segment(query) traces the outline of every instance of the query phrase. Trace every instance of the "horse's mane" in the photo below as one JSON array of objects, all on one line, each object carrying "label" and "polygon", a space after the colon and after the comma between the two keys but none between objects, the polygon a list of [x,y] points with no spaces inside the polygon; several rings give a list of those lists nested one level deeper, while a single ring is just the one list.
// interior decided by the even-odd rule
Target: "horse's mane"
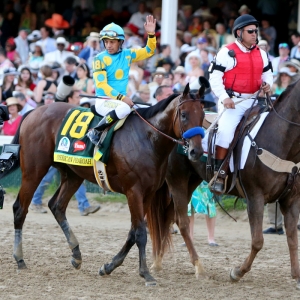
[{"label": "horse's mane", "polygon": [[[167,107],[170,102],[179,96],[181,95],[177,93],[174,93],[167,98],[150,107],[145,108],[141,108],[137,109],[137,111],[145,120],[154,116],[158,113],[162,111]],[[192,93],[189,94],[192,100],[197,100],[196,95]]]}]

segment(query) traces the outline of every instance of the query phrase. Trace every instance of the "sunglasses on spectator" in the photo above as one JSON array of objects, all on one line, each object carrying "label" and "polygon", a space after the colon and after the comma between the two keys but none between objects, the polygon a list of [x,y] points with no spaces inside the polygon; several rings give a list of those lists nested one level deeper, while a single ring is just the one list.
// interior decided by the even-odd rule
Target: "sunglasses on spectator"
[{"label": "sunglasses on spectator", "polygon": [[253,33],[257,34],[258,33],[258,29],[248,29],[250,30],[246,30],[249,34],[253,34]]}]

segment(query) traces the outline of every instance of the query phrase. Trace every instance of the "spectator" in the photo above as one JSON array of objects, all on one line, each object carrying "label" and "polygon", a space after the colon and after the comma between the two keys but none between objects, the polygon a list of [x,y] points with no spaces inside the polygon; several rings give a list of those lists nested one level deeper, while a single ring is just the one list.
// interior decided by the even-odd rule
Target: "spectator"
[{"label": "spectator", "polygon": [[83,107],[87,108],[91,108],[92,107],[90,106],[95,104],[95,100],[85,97],[84,97],[80,99],[80,106]]},{"label": "spectator", "polygon": [[139,4],[138,8],[138,12],[137,12],[133,14],[132,15],[129,21],[129,22],[139,28],[138,32],[141,36],[142,35],[145,33],[144,30],[144,25],[146,21],[146,18],[149,14],[150,13],[146,11],[146,3],[143,1],[142,0]]},{"label": "spectator", "polygon": [[95,32],[91,32],[89,36],[87,38],[87,46],[81,50],[81,51],[78,56],[80,58],[80,62],[85,63],[86,63],[91,70],[92,66],[92,63],[93,59],[100,51],[100,37],[99,33]]},{"label": "spectator", "polygon": [[284,67],[288,67],[291,73],[295,73],[297,74],[293,76],[292,79],[291,83],[293,83],[299,80],[300,78],[300,62],[296,59],[292,58],[291,60],[284,63],[283,66]]},{"label": "spectator", "polygon": [[47,27],[41,27],[40,32],[41,34],[42,50],[44,54],[44,55],[48,53],[56,50],[57,49],[56,44],[56,43],[55,39],[49,37],[50,33],[50,29]]},{"label": "spectator", "polygon": [[78,63],[75,57],[76,56],[69,56],[64,60],[64,64],[65,74],[63,75],[68,75],[75,79],[79,79],[77,77],[77,68],[76,70]]},{"label": "spectator", "polygon": [[[34,52],[35,44],[37,41],[41,40],[41,34],[39,30],[35,30],[33,31],[27,36],[27,40],[30,42],[29,45],[29,49],[30,53]],[[41,45],[42,47],[42,42]]]},{"label": "spectator", "polygon": [[182,92],[184,89],[186,85],[186,75],[185,70],[183,66],[178,66],[174,71],[174,75],[173,88],[174,92]]},{"label": "spectator", "polygon": [[0,48],[0,70],[2,70],[2,71],[9,68],[14,67],[13,63],[7,58],[5,50]]},{"label": "spectator", "polygon": [[[278,204],[276,202],[274,203],[269,203],[268,202],[267,207],[269,222],[272,226],[262,232],[265,234],[275,234],[282,235],[284,234],[283,225],[283,217]],[[276,205],[277,207],[277,215],[276,212]]]},{"label": "spectator", "polygon": [[45,23],[45,25],[53,29],[52,30],[52,31],[56,37],[63,34],[63,30],[66,29],[68,29],[70,26],[68,22],[64,20],[62,15],[55,13],[53,13],[51,18],[46,20]]},{"label": "spectator", "polygon": [[189,72],[188,72],[186,80],[191,84],[193,81],[198,80],[199,76],[204,76],[204,73],[202,69],[201,68],[201,56],[195,51],[189,54],[189,63],[191,67],[191,71]]},{"label": "spectator", "polygon": [[270,26],[270,22],[269,21],[266,17],[262,17],[261,21],[260,34],[262,39],[267,40],[268,44],[269,44],[270,50],[269,50],[272,55],[274,55],[275,39],[276,41],[277,34],[276,29],[272,26]]},{"label": "spectator", "polygon": [[15,97],[18,101],[18,103],[22,106],[22,110],[18,113],[22,116],[29,111],[34,109],[36,107],[36,103],[31,99],[29,97],[27,98],[22,92],[14,91],[13,93],[13,97]]},{"label": "spectator", "polygon": [[187,31],[186,30],[183,34],[183,40],[184,44],[186,44],[190,46],[192,45],[192,39],[193,37],[191,33]]},{"label": "spectator", "polygon": [[201,62],[201,66],[199,67],[203,70],[204,74],[204,76],[208,81],[209,79],[209,74],[208,70],[211,63],[211,61],[209,59],[209,51],[206,49],[202,49],[200,52]]},{"label": "spectator", "polygon": [[188,31],[193,35],[191,36],[197,36],[201,31],[202,33],[203,27],[203,25],[201,21],[200,20],[199,16],[194,15],[192,19],[192,21],[188,27]]},{"label": "spectator", "polygon": [[16,44],[16,50],[19,54],[21,59],[21,63],[23,64],[27,63],[29,56],[29,47],[27,39],[28,34],[26,30],[22,29],[19,32],[18,36],[14,39]]},{"label": "spectator", "polygon": [[234,37],[232,34],[228,34],[226,31],[226,29],[225,24],[221,23],[217,23],[216,26],[216,31],[217,33],[215,37],[216,44],[215,47],[216,49],[220,49],[223,45],[228,44],[234,42]]},{"label": "spectator", "polygon": [[7,57],[15,66],[19,66],[21,63],[21,59],[19,54],[16,49],[16,44],[14,40],[14,38],[10,38],[6,40],[5,48]]},{"label": "spectator", "polygon": [[74,86],[74,89],[80,90],[81,94],[93,96],[94,95],[93,91],[94,91],[93,81],[90,77],[90,71],[87,65],[88,64],[82,63],[78,65],[77,70],[77,75],[78,79]]},{"label": "spectator", "polygon": [[40,41],[38,41],[34,43],[34,49],[32,53],[29,57],[29,63],[33,62],[42,63],[44,60],[44,54],[42,50],[42,42]]},{"label": "spectator", "polygon": [[14,11],[8,11],[5,16],[1,26],[0,29],[1,34],[0,37],[0,41],[3,48],[5,47],[6,40],[10,37],[15,36],[17,35],[18,29],[18,23],[16,19],[16,15],[15,15]]},{"label": "spectator", "polygon": [[136,96],[132,97],[132,101],[135,102],[143,102],[147,104],[152,104],[150,100],[150,89],[148,85],[149,84],[141,84],[138,89],[137,91],[138,93],[138,97]]},{"label": "spectator", "polygon": [[3,78],[3,83],[0,88],[0,97],[2,102],[9,98],[13,96],[12,93],[15,89],[15,87],[14,80],[16,75],[18,74],[15,68],[11,67],[13,68],[5,69],[3,72],[4,80]]},{"label": "spectator", "polygon": [[82,51],[83,47],[83,43],[81,42],[74,42],[74,43],[70,45],[68,50],[70,50],[75,54],[73,55],[78,56],[81,51]]},{"label": "spectator", "polygon": [[300,33],[296,31],[292,33],[291,38],[293,45],[294,45],[291,50],[290,55],[291,58],[296,58],[295,55],[298,50],[298,45],[300,41]]},{"label": "spectator", "polygon": [[23,93],[28,96],[33,97],[33,92],[36,86],[33,82],[31,77],[32,75],[30,70],[29,67],[25,66],[23,66],[19,68],[19,72],[20,72],[18,79],[18,82],[15,88],[15,90]]},{"label": "spectator", "polygon": [[81,36],[85,38],[89,36],[91,32],[96,32],[98,35],[98,28],[94,27],[93,24],[93,20],[90,18],[89,18],[84,21],[84,27],[83,27],[81,32]]},{"label": "spectator", "polygon": [[19,28],[21,28],[25,29],[29,31],[34,31],[36,28],[37,18],[35,13],[31,11],[31,7],[30,3],[27,3],[24,8],[24,11],[21,16],[20,24]]},{"label": "spectator", "polygon": [[171,71],[173,68],[174,64],[170,57],[164,57],[166,58],[162,58],[157,61],[157,67],[163,67],[166,71],[167,73],[171,73]]},{"label": "spectator", "polygon": [[19,103],[17,99],[14,97],[10,97],[6,99],[6,105],[7,105],[10,117],[9,120],[4,122],[1,132],[2,135],[9,135],[14,136],[18,128],[22,118],[22,116],[18,114],[20,110],[21,112],[22,107]]},{"label": "spectator", "polygon": [[167,98],[173,94],[173,91],[171,86],[163,85],[162,85],[158,87],[155,93],[155,98],[157,101],[158,102],[163,100]]},{"label": "spectator", "polygon": [[57,49],[56,50],[45,54],[45,59],[44,59],[46,63],[51,64],[55,62],[60,63],[58,64],[63,64],[66,58],[71,56],[75,57],[74,56],[73,52],[67,51],[64,49],[68,47],[68,43],[64,37],[58,37],[56,40],[56,45]]},{"label": "spectator", "polygon": [[41,103],[43,95],[47,92],[50,92],[55,94],[57,90],[57,82],[53,79],[52,74],[52,70],[50,66],[49,65],[45,65],[40,68],[40,72],[42,76],[42,80],[39,81],[34,91],[34,98],[37,103]]},{"label": "spectator", "polygon": [[279,75],[276,80],[272,87],[272,92],[277,96],[278,96],[290,85],[292,81],[292,77],[296,75],[296,73],[289,71],[291,70],[287,67],[281,67],[279,71]]},{"label": "spectator", "polygon": [[185,59],[187,55],[196,49],[196,47],[192,46],[191,46],[188,44],[183,44],[180,49],[180,55],[179,57],[180,61],[180,65],[183,66],[184,66],[185,62]]},{"label": "spectator", "polygon": [[[208,20],[204,20],[203,23],[203,31],[202,33],[203,37],[207,39],[208,43],[208,45],[213,46],[215,49],[216,47],[216,34],[217,34],[216,30],[212,29],[211,26],[211,22]],[[231,32],[230,33],[231,35]]]},{"label": "spectator", "polygon": [[295,50],[294,51],[293,57],[290,57],[296,59],[300,61],[300,41],[297,46],[297,49]]},{"label": "spectator", "polygon": [[67,102],[70,104],[77,105],[75,106],[80,106],[80,95],[81,91],[75,89],[71,91],[67,98]]},{"label": "spectator", "polygon": [[247,5],[242,5],[238,11],[238,12],[240,15],[249,14],[251,11],[248,7]]},{"label": "spectator", "polygon": [[278,47],[279,47],[279,56],[274,58],[272,61],[273,71],[273,76],[275,76],[277,75],[279,70],[283,63],[284,63],[290,59],[289,54],[289,45],[286,43],[280,43]]},{"label": "spectator", "polygon": [[37,28],[42,28],[40,27],[44,26],[45,20],[51,16],[55,11],[55,3],[51,3],[51,1],[47,0],[42,0],[38,1],[35,7],[35,9],[37,17]]},{"label": "spectator", "polygon": [[62,78],[65,72],[65,68],[64,70],[59,63],[56,62],[51,65],[52,72],[52,76],[51,76],[56,83],[58,84]]},{"label": "spectator", "polygon": [[199,9],[197,9],[194,13],[195,16],[199,16],[206,17],[209,15],[210,15],[210,10],[208,6],[208,1],[206,0],[203,0],[199,1]]},{"label": "spectator", "polygon": [[266,52],[270,61],[272,62],[274,58],[274,55],[273,57],[270,53],[269,55],[269,50],[270,48],[267,41],[265,40],[260,40],[258,43],[258,47]]},{"label": "spectator", "polygon": [[194,235],[194,214],[196,213],[205,215],[206,223],[208,234],[208,245],[214,247],[219,245],[215,241],[215,235],[214,237],[216,218],[216,208],[215,203],[213,199],[213,195],[210,191],[207,184],[204,180],[195,190],[192,195],[191,201],[188,206],[188,214],[190,222],[190,236],[193,241]]}]

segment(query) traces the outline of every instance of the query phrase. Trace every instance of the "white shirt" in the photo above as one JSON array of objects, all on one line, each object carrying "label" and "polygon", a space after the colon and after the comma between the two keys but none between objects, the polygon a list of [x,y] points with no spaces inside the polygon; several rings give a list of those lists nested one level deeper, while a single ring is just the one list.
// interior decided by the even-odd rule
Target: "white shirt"
[{"label": "white shirt", "polygon": [[73,57],[75,56],[73,52],[64,50],[62,52],[58,50],[52,52],[50,52],[45,55],[44,62],[51,64],[55,62],[57,62],[62,65],[63,65],[64,62],[66,58],[71,56]]},{"label": "white shirt", "polygon": [[[215,95],[221,102],[227,98],[230,98],[226,91],[223,82],[223,77],[224,73],[218,70],[213,70],[213,73],[210,74],[210,78],[209,80],[212,90]],[[222,47],[216,56],[216,64],[225,67],[225,71],[224,72],[228,71],[232,69],[236,63],[236,59],[234,59],[228,55],[229,49],[226,47]],[[273,76],[271,70],[262,73],[262,81],[268,83],[271,87],[273,83]],[[265,51],[260,49],[261,54],[263,62],[263,67],[268,66],[269,62],[267,55]],[[251,51],[248,50],[242,45],[239,42],[235,41],[237,45],[242,51],[246,53]],[[241,94],[241,97],[246,98],[250,94]]]},{"label": "white shirt", "polygon": [[28,61],[29,55],[29,47],[27,39],[23,39],[19,36],[14,39],[14,40],[16,44],[16,50],[19,54],[21,59],[22,64],[24,64]]}]

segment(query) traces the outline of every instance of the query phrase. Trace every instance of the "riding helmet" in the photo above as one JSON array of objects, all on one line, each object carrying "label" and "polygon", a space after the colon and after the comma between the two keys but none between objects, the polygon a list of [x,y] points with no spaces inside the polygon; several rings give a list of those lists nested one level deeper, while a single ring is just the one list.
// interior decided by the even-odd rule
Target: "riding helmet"
[{"label": "riding helmet", "polygon": [[100,32],[100,40],[105,39],[115,39],[124,41],[125,40],[125,36],[124,31],[120,26],[112,22],[104,27]]},{"label": "riding helmet", "polygon": [[251,24],[256,25],[257,28],[259,26],[259,22],[251,15],[247,14],[245,14],[239,17],[234,21],[233,28],[233,33],[236,39],[237,37],[237,30],[246,27],[244,26],[253,25]]}]

